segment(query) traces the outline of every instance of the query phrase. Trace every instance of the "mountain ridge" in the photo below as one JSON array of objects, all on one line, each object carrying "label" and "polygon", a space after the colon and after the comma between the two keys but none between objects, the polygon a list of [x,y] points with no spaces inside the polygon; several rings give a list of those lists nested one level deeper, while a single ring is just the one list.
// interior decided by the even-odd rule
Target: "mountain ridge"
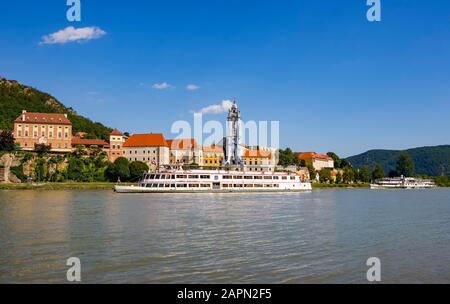
[{"label": "mountain ridge", "polygon": [[366,165],[372,168],[377,164],[380,164],[383,168],[386,174],[396,169],[396,163],[398,158],[403,151],[409,153],[415,164],[415,172],[420,175],[437,176],[450,175],[450,145],[439,145],[437,146],[427,146],[414,148],[403,150],[396,150],[378,149],[370,150],[361,154],[349,157],[347,159],[354,167],[359,168]]}]

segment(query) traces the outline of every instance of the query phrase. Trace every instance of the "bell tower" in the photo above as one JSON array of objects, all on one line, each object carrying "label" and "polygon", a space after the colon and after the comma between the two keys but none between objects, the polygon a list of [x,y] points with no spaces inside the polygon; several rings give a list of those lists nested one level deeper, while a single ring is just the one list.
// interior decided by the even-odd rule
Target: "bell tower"
[{"label": "bell tower", "polygon": [[229,111],[227,121],[227,133],[224,141],[225,145],[225,151],[224,166],[244,166],[243,155],[242,130],[241,113],[237,105],[236,101],[233,101],[233,104]]}]

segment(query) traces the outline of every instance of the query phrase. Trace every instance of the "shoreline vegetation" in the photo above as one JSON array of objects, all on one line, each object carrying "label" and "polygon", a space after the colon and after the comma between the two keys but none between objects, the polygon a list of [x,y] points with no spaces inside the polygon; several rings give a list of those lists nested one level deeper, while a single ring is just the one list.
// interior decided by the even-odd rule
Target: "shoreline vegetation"
[{"label": "shoreline vegetation", "polygon": [[[0,184],[0,190],[46,190],[44,191],[51,190],[113,190],[115,185],[118,183],[106,182],[67,182],[63,183],[53,182],[46,182],[44,183],[24,183],[16,184],[12,183],[8,184]],[[340,189],[346,189],[350,190],[355,189],[370,189],[370,183],[348,184],[333,184],[317,183],[313,183],[312,186],[313,190]],[[135,183],[122,183],[119,185],[127,186],[132,185]],[[449,185],[442,185],[437,188],[443,188],[450,187]]]},{"label": "shoreline vegetation", "polygon": [[[0,184],[0,190],[112,190],[117,183],[107,182],[67,182],[63,183],[51,182],[44,183],[40,183]],[[334,188],[349,189],[366,189],[370,187],[370,184],[355,184],[351,185],[347,184],[327,184],[313,183],[313,190],[322,189],[330,189]],[[119,185],[133,185],[133,183],[122,183]]]},{"label": "shoreline vegetation", "polygon": [[348,184],[337,184],[319,183],[312,183],[313,190],[318,189],[364,189],[368,189],[370,188],[370,184],[368,183]]},{"label": "shoreline vegetation", "polygon": [[[14,183],[6,184],[0,184],[0,190],[112,190],[117,183],[103,182],[69,182],[63,183],[49,182],[44,183],[26,183],[12,184]],[[131,185],[130,183],[124,183],[120,185]]]}]

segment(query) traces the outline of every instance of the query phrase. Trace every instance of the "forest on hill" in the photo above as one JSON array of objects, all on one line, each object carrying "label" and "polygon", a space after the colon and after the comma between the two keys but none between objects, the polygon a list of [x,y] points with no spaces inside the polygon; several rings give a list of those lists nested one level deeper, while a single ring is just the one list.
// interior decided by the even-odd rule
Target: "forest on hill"
[{"label": "forest on hill", "polygon": [[378,164],[383,168],[385,172],[390,172],[396,169],[396,163],[401,153],[406,151],[411,157],[415,165],[415,173],[419,175],[436,176],[446,176],[450,175],[450,145],[444,145],[442,146],[424,147],[409,149],[404,151],[396,150],[373,150],[354,156],[347,158],[347,159],[354,167],[359,168],[367,165],[371,168]]},{"label": "forest on hill", "polygon": [[73,133],[82,132],[88,133],[88,138],[95,138],[108,139],[111,129],[98,122],[94,122],[87,118],[77,114],[72,108],[68,108],[54,97],[29,86],[24,85],[14,80],[7,80],[0,77],[0,130],[13,130],[13,122],[25,109],[29,112],[56,113],[60,113],[67,114],[73,125]]}]

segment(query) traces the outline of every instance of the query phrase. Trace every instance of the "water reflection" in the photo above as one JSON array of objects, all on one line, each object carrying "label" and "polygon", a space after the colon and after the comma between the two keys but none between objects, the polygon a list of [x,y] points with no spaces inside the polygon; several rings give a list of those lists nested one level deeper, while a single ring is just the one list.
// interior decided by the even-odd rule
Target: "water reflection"
[{"label": "water reflection", "polygon": [[82,260],[82,277],[84,282],[177,283],[365,283],[366,259],[375,255],[382,260],[384,281],[393,283],[422,282],[450,282],[450,218],[449,189],[426,191],[402,191],[330,190],[296,194],[242,194],[118,195],[108,191],[0,191],[0,283],[45,282],[65,283],[66,259],[75,255]]}]

